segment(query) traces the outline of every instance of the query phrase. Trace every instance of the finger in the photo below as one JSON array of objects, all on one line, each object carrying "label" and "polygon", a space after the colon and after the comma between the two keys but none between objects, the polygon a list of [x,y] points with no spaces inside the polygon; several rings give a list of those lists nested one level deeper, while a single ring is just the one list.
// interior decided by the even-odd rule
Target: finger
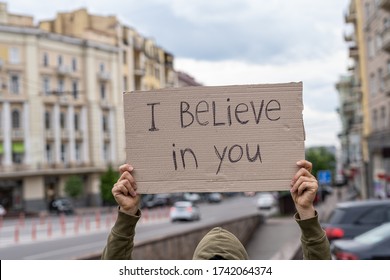
[{"label": "finger", "polygon": [[123,194],[123,195],[127,196],[129,195],[129,191],[127,187],[125,186],[126,182],[126,180],[122,180],[124,181],[118,181],[114,186],[112,190],[112,192],[114,196],[119,194]]},{"label": "finger", "polygon": [[296,164],[301,167],[307,169],[310,173],[312,170],[312,163],[306,160],[301,160],[296,163]]},{"label": "finger", "polygon": [[311,177],[302,176],[298,178],[293,185],[290,191],[292,192],[296,192],[300,186],[302,184],[306,182],[314,183],[315,186],[317,184],[317,180],[315,178]]},{"label": "finger", "polygon": [[136,193],[132,185],[129,180],[125,179],[123,180],[120,181],[120,182],[126,189],[127,194],[129,194],[134,197],[136,196]]},{"label": "finger", "polygon": [[135,191],[137,189],[137,185],[135,180],[133,176],[127,171],[125,171],[121,176],[119,180],[119,181],[124,180],[128,180],[132,186],[132,187]]},{"label": "finger", "polygon": [[315,182],[305,181],[300,184],[297,191],[298,195],[302,195],[305,191],[310,191],[315,194],[316,186]]},{"label": "finger", "polygon": [[126,163],[127,164],[124,164],[119,167],[119,172],[121,176],[124,172],[129,171],[127,172],[132,172],[134,169],[130,164]]},{"label": "finger", "polygon": [[300,168],[294,176],[291,182],[291,185],[294,185],[297,180],[301,177],[304,176],[304,177],[315,178],[308,170],[304,168]]}]

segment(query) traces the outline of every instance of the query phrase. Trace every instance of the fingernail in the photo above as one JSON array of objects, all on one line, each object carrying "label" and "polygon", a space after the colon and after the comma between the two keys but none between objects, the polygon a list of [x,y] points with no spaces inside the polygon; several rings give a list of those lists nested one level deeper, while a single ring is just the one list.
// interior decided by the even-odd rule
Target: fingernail
[{"label": "fingernail", "polygon": [[299,165],[303,162],[299,161],[295,163],[297,164],[298,165]]},{"label": "fingernail", "polygon": [[130,172],[134,170],[134,169],[130,164],[129,168]]}]

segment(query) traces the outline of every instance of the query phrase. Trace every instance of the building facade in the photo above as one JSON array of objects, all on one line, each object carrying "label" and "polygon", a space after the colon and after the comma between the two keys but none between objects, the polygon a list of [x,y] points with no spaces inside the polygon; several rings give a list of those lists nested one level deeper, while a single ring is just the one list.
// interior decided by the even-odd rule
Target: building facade
[{"label": "building facade", "polygon": [[73,175],[80,176],[84,183],[83,195],[79,202],[80,205],[97,206],[101,205],[100,186],[100,176],[110,164],[115,168],[125,161],[125,143],[122,96],[124,91],[144,90],[177,85],[177,76],[173,66],[173,56],[156,45],[154,41],[143,37],[133,29],[123,25],[113,16],[104,17],[91,15],[84,9],[68,13],[59,13],[54,20],[41,22],[38,26],[34,26],[32,17],[8,13],[6,4],[0,2],[0,203],[10,211],[38,211],[45,210],[49,201],[56,197],[65,196],[64,187],[68,178]]},{"label": "building facade", "polygon": [[351,70],[351,91],[355,88],[360,94],[359,105],[361,105],[362,126],[361,135],[361,145],[363,161],[365,191],[367,197],[390,197],[390,191],[390,0],[351,0],[346,17],[346,22],[351,24],[353,32],[345,37],[349,45],[349,53],[352,61]]}]

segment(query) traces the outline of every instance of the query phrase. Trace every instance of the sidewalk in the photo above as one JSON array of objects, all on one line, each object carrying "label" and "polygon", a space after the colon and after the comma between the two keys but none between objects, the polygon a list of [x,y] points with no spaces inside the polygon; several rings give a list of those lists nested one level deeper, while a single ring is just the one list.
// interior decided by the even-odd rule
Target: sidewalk
[{"label": "sidewalk", "polygon": [[[253,235],[246,247],[250,259],[263,260],[292,260],[299,252],[301,244],[300,243],[300,230],[292,215],[283,217],[277,216],[267,218],[264,224],[261,224]],[[340,199],[338,197],[338,189],[334,189],[334,192],[328,196],[325,202],[315,206],[319,215],[320,221],[325,220],[336,204],[340,201],[347,197],[347,192],[346,188],[341,189],[342,193]]]}]

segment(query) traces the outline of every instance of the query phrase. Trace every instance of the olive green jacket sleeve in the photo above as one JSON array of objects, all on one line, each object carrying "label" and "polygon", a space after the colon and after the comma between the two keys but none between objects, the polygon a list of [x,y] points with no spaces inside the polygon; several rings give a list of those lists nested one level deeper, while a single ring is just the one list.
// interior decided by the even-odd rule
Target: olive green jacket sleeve
[{"label": "olive green jacket sleeve", "polygon": [[315,217],[305,220],[301,220],[297,212],[294,217],[298,224],[301,230],[301,243],[303,255],[303,259],[308,260],[331,260],[330,246],[329,242],[326,236],[325,232],[320,225],[318,218],[318,214],[317,211]]},{"label": "olive green jacket sleeve", "polygon": [[140,209],[135,216],[131,216],[118,211],[118,216],[116,221],[108,237],[107,243],[104,249],[102,254],[101,259],[106,260],[128,260],[132,259],[132,253],[134,245],[135,227],[141,215]]}]

